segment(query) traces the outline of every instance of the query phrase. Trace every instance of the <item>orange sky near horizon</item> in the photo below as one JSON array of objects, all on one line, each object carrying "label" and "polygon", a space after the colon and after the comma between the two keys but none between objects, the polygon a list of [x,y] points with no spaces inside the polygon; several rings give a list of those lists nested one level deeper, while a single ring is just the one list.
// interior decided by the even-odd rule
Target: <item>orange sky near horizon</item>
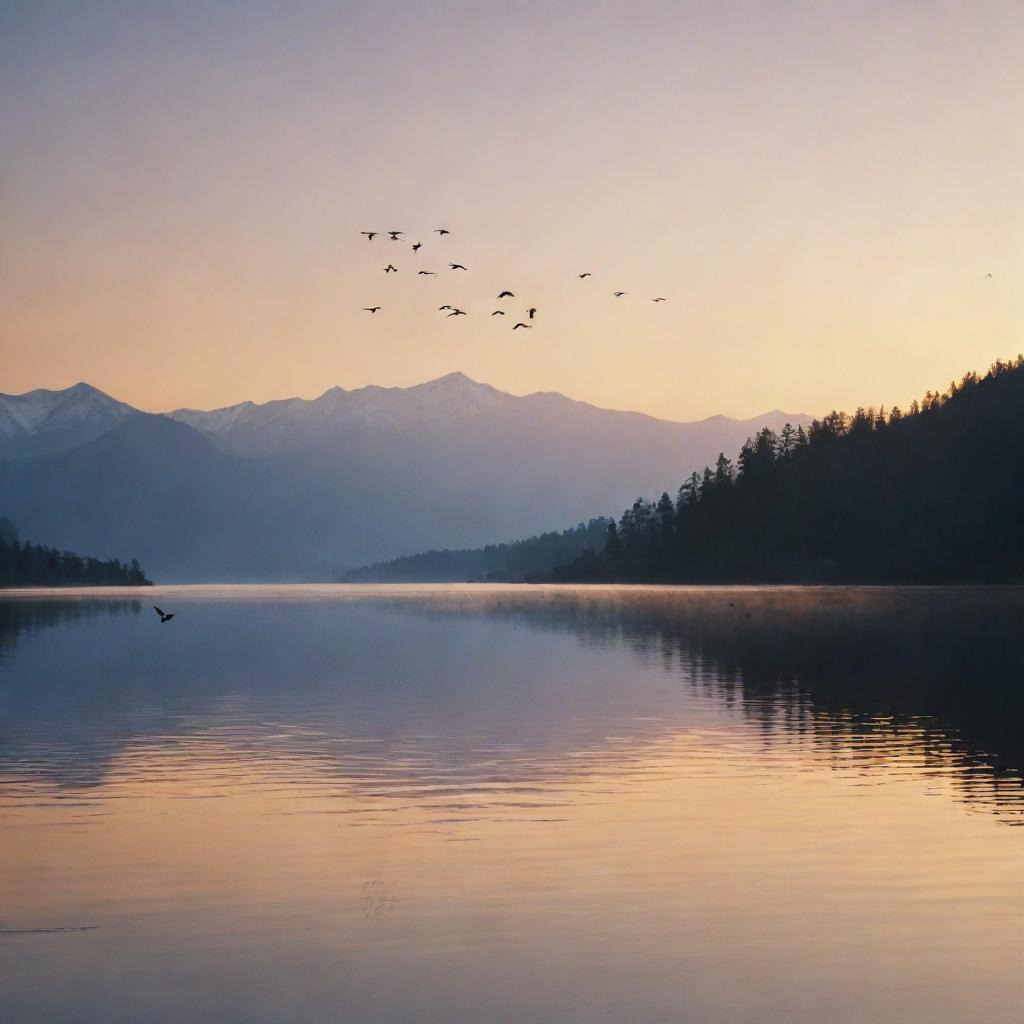
[{"label": "orange sky near horizon", "polygon": [[[516,394],[551,389],[606,407],[634,409],[675,420],[900,403],[1024,349],[1024,122],[1017,109],[1024,90],[1024,6],[1013,3],[849,3],[501,3],[240,5],[186,2],[145,9],[115,4],[5,6],[0,16],[0,392],[87,382],[151,412],[318,394],[331,386],[410,385],[457,370]],[[406,244],[360,237],[361,230],[392,227],[425,244],[417,257]],[[510,331],[528,304],[540,310],[533,331]],[[489,316],[503,287],[517,292],[506,317]],[[471,315],[448,320],[437,306],[462,305]],[[442,270],[449,259],[467,264],[467,274]]]}]

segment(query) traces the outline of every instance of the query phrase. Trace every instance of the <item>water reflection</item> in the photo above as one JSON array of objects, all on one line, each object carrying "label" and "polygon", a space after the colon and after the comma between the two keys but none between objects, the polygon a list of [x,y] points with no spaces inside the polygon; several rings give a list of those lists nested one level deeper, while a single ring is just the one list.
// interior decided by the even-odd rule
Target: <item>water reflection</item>
[{"label": "water reflection", "polygon": [[[767,743],[775,733],[806,734],[849,764],[852,746],[865,769],[914,746],[928,770],[951,770],[966,795],[1012,824],[1020,824],[1024,751],[1024,647],[1024,590],[1008,588],[820,588],[618,589],[548,593],[542,602],[505,593],[492,594],[483,602],[452,594],[450,601],[460,611],[510,616],[539,630],[563,630],[590,646],[624,645],[647,663],[658,658],[668,672],[672,669],[760,724]],[[423,606],[422,614],[439,614],[435,606]]]},{"label": "water reflection", "polygon": [[1008,1022],[1019,1017],[1022,878],[1021,815],[1021,598],[1016,590],[552,590],[515,588],[174,590],[155,599],[178,615],[161,627],[146,599],[0,600],[0,982],[5,1010],[21,1024],[44,1022],[371,1022],[704,1022]]},{"label": "water reflection", "polygon": [[[287,705],[274,711],[297,751],[323,757],[357,785],[376,785],[350,758],[351,743],[373,742],[398,765],[411,753],[410,773],[443,771],[460,792],[477,777],[486,780],[498,761],[521,782],[533,772],[565,772],[564,756],[602,748],[611,735],[628,747],[655,740],[694,718],[696,696],[736,710],[759,729],[766,751],[776,739],[805,740],[842,770],[869,772],[889,759],[911,755],[919,769],[948,774],[963,799],[1011,824],[1022,822],[1024,749],[1024,647],[1017,639],[1024,619],[1024,597],[1016,588],[936,589],[664,589],[402,588],[374,591],[331,588],[269,601],[225,601],[185,590],[183,620],[157,633],[140,599],[0,600],[0,651],[49,627],[80,623],[88,653],[70,639],[26,653],[27,667],[1,689],[0,766],[75,787],[99,784],[111,761],[128,745],[219,730],[220,740],[237,734],[248,744],[278,694],[287,693]],[[590,673],[583,687],[576,673],[536,671],[505,628],[466,634],[465,621],[508,622],[540,634],[567,634],[592,652],[620,648],[664,672],[634,677],[626,690],[615,671]],[[445,621],[460,644],[431,659],[435,623]],[[406,619],[402,631],[393,630],[396,615]]]}]

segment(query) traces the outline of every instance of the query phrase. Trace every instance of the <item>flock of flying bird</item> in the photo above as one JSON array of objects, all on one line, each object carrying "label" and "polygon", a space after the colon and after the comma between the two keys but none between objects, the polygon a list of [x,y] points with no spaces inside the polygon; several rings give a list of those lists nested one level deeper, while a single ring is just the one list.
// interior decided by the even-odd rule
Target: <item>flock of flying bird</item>
[{"label": "flock of flying bird", "polygon": [[[365,231],[360,233],[372,241],[377,235],[386,234],[393,241],[401,241],[405,231]],[[448,304],[439,306],[439,311],[446,311],[448,317],[467,316],[466,311]],[[153,606],[161,625],[175,618],[175,612],[166,612],[157,606]],[[496,296],[499,301],[516,297],[512,290],[504,289]],[[533,322],[517,321],[512,328],[513,331],[520,329],[532,329]],[[468,271],[466,266],[456,262],[449,262],[448,266],[451,271]],[[532,306],[526,309],[527,321],[534,321],[538,311],[536,307]],[[383,269],[385,274],[397,273],[399,269],[390,262]],[[437,276],[434,271],[420,269],[416,272],[418,276]],[[379,305],[362,308],[374,315],[383,308]],[[506,309],[495,309],[490,316],[506,316]],[[433,232],[440,236],[451,234],[448,229],[438,228]],[[629,293],[620,289],[612,293],[617,299],[625,296]],[[412,251],[417,254],[422,245],[421,241],[411,244]],[[582,280],[593,276],[589,271],[576,275]],[[651,300],[656,303],[667,302],[665,297],[658,296]]]},{"label": "flock of flying bird", "polygon": [[[405,231],[364,231],[360,233],[370,241],[379,235],[387,234],[391,241],[402,242]],[[438,312],[445,312],[448,317],[467,316],[466,310],[445,303],[438,308]],[[452,271],[468,271],[467,267],[461,263],[449,262],[447,267]],[[515,323],[512,330],[533,328],[533,323],[519,320]],[[497,301],[516,297],[512,291],[504,289],[497,296]],[[537,308],[532,306],[526,310],[527,321],[533,321],[537,314]],[[385,274],[398,273],[398,268],[390,262],[382,269]],[[421,269],[416,272],[417,276],[437,276],[435,271]],[[377,305],[362,308],[372,315],[380,311],[382,306]],[[451,235],[450,230],[443,228],[436,228],[433,232],[439,236]],[[495,309],[490,316],[506,316],[506,309]],[[625,296],[629,293],[620,289],[612,293],[617,299]],[[421,241],[411,244],[412,251],[417,254],[422,245]],[[578,278],[582,280],[594,276],[589,272],[578,273]],[[658,296],[651,300],[656,303],[666,302],[666,297]]]}]

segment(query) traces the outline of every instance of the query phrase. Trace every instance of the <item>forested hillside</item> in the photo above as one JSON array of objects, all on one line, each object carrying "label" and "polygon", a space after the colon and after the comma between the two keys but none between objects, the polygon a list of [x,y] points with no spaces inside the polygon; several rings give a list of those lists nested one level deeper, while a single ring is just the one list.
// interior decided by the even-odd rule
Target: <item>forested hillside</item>
[{"label": "forested hillside", "polygon": [[488,545],[482,548],[451,550],[433,550],[364,567],[344,574],[344,582],[463,582],[474,578],[483,579],[521,580],[527,576],[550,572],[556,566],[581,556],[586,549],[596,553],[604,547],[609,520],[598,518],[560,532],[549,532],[516,542]]},{"label": "forested hillside", "polygon": [[142,586],[151,584],[136,559],[125,565],[116,559],[102,560],[52,548],[20,541],[15,527],[8,519],[0,517],[0,587],[41,586]]},{"label": "forested hillside", "polygon": [[983,377],[970,372],[943,393],[929,392],[906,411],[858,408],[852,415],[836,411],[804,428],[763,429],[743,445],[735,464],[722,453],[715,466],[693,474],[679,489],[675,501],[665,492],[655,504],[639,498],[610,529],[602,554],[587,554],[552,574],[558,580],[691,581],[998,581],[1024,578],[1024,356],[1009,362],[997,361]]}]

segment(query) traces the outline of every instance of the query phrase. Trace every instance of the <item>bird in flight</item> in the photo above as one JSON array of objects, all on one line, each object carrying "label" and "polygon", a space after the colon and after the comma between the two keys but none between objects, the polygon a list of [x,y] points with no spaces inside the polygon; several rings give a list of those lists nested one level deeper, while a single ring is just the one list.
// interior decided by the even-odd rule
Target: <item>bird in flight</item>
[{"label": "bird in flight", "polygon": [[364,310],[374,314],[382,308],[379,306],[372,307],[364,307]]},{"label": "bird in flight", "polygon": [[421,270],[416,273],[419,275],[436,276],[435,272],[433,272],[426,270]]},{"label": "bird in flight", "polygon": [[174,618],[175,613],[166,613],[157,606],[153,606],[154,609],[160,617],[160,622],[161,624],[169,621]]},{"label": "bird in flight", "polygon": [[531,329],[531,325],[523,322],[518,322],[514,325],[513,330],[521,328]]},{"label": "bird in flight", "polygon": [[461,315],[467,315],[463,310],[455,308],[451,312],[447,314],[449,317]]},{"label": "bird in flight", "polygon": [[417,252],[419,248],[423,247],[422,246],[422,243],[418,242],[413,244],[412,245],[411,247],[413,252]]},{"label": "bird in flight", "polygon": [[663,297],[657,297],[652,299],[653,302],[661,302],[668,301]]},{"label": "bird in flight", "polygon": [[455,270],[467,270],[467,268],[463,265],[455,263],[450,263],[449,265],[450,269]]},{"label": "bird in flight", "polygon": [[446,235],[451,232],[447,229],[442,228],[438,229],[434,229],[434,233],[438,233],[440,235]]},{"label": "bird in flight", "polygon": [[374,231],[365,231],[360,233],[367,237],[371,241],[380,232]]},{"label": "bird in flight", "polygon": [[491,314],[492,316],[497,315],[505,315],[505,311],[503,310],[496,310]]},{"label": "bird in flight", "polygon": [[499,293],[497,297],[499,300],[506,297],[514,297],[514,293],[508,290],[504,290]]},{"label": "bird in flight", "polygon": [[616,291],[612,294],[616,297],[621,297],[627,294],[627,292],[623,291]]},{"label": "bird in flight", "polygon": [[585,272],[578,275],[579,278],[582,279],[592,276],[593,275],[589,272]]},{"label": "bird in flight", "polygon": [[439,307],[438,306],[439,311],[448,310],[455,308],[450,305],[446,304]]},{"label": "bird in flight", "polygon": [[985,277],[990,279],[992,278],[992,274],[990,273],[986,273]]},{"label": "bird in flight", "polygon": [[388,233],[392,241],[393,240],[399,240],[399,236],[403,235],[405,233],[402,231],[389,231]]},{"label": "bird in flight", "polygon": [[383,267],[385,273],[393,272],[397,272],[397,268],[389,263],[384,269]]},{"label": "bird in flight", "polygon": [[528,309],[528,316],[531,320],[536,316],[537,310],[534,306]]}]

